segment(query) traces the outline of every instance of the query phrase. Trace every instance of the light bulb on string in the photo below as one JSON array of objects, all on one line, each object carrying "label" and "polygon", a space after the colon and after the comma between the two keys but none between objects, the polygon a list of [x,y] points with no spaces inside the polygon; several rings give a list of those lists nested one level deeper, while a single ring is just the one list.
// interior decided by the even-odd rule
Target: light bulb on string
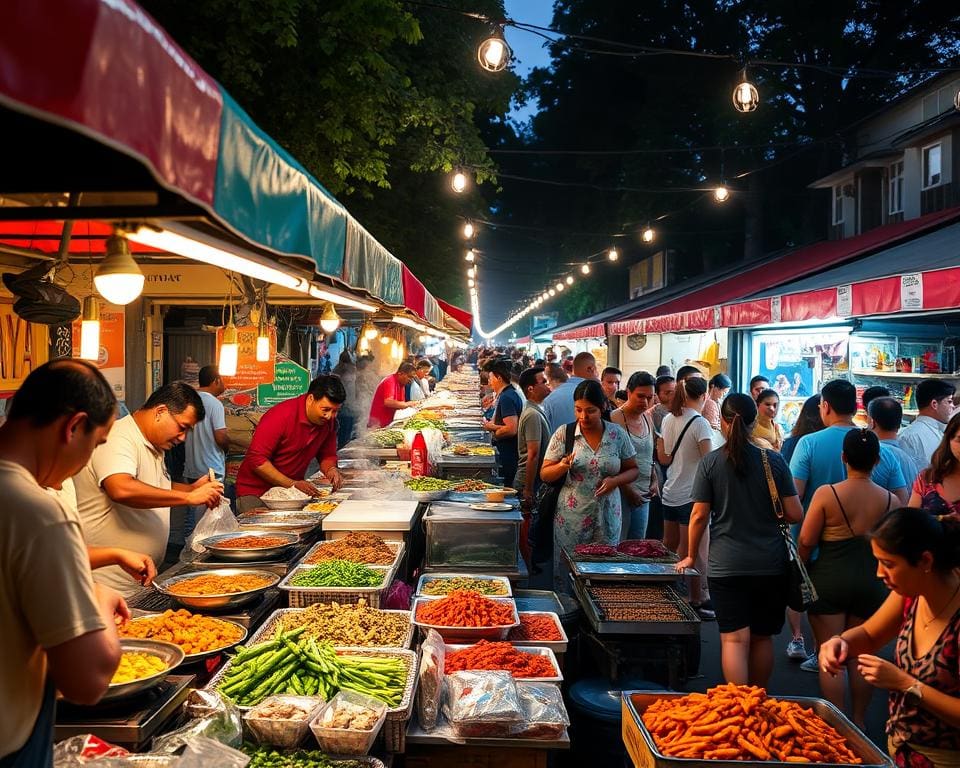
[{"label": "light bulb on string", "polygon": [[730,190],[724,185],[722,184],[714,189],[713,194],[715,201],[722,203],[728,199],[730,195]]},{"label": "light bulb on string", "polygon": [[82,304],[82,314],[80,348],[80,358],[85,360],[98,361],[100,356],[100,322],[99,301],[94,295],[84,297]]},{"label": "light bulb on string", "polygon": [[613,262],[617,261],[619,257],[619,253],[615,247],[609,249],[607,256],[609,260]]},{"label": "light bulb on string", "polygon": [[374,339],[379,335],[376,327],[369,319],[365,319],[361,328],[361,333],[364,338],[369,341]]},{"label": "light bulb on string", "polygon": [[468,267],[467,274],[468,278],[475,278],[476,274],[476,271],[474,267],[470,267],[469,269]]},{"label": "light bulb on string", "polygon": [[742,113],[747,113],[756,110],[759,104],[759,96],[757,88],[747,79],[747,71],[745,66],[741,74],[741,82],[737,84],[733,92],[732,97],[733,104],[736,110]]},{"label": "light bulb on string", "polygon": [[555,287],[557,292],[561,292],[564,290],[565,286],[563,282],[558,282]]},{"label": "light bulb on string", "polygon": [[455,193],[460,194],[464,192],[468,183],[467,175],[463,171],[458,169],[454,173],[451,179],[451,187]]},{"label": "light bulb on string", "polygon": [[655,232],[649,225],[642,231],[641,238],[644,243],[651,243],[655,238]]},{"label": "light bulb on string", "polygon": [[475,280],[471,278],[472,279],[468,279],[468,287],[473,288],[475,285]]},{"label": "light bulb on string", "polygon": [[320,320],[320,328],[328,335],[334,333],[340,326],[341,320],[332,303],[327,303],[322,312]]},{"label": "light bulb on string", "polygon": [[556,291],[552,288],[550,289],[549,289],[548,293],[550,297],[554,297],[556,295]]},{"label": "light bulb on string", "polygon": [[265,306],[262,306],[258,320],[258,331],[256,343],[256,360],[259,362],[267,362],[271,359],[270,338],[269,329],[267,324]]},{"label": "light bulb on string", "polygon": [[479,64],[486,70],[492,72],[499,72],[506,68],[512,56],[512,52],[503,36],[502,26],[496,33],[482,42],[478,48],[477,56]]},{"label": "light bulb on string", "polygon": [[115,234],[107,238],[105,258],[96,271],[93,280],[97,291],[109,304],[126,305],[133,301],[141,295],[145,280],[145,276],[131,254],[127,238],[121,235]]},{"label": "light bulb on string", "polygon": [[468,249],[465,255],[465,259],[467,262],[474,263],[476,254],[473,249]]},{"label": "light bulb on string", "polygon": [[589,275],[591,271],[590,265],[586,263],[582,265],[580,269],[582,274],[587,275]]},{"label": "light bulb on string", "polygon": [[574,278],[571,274],[566,277],[566,283],[571,286],[574,282]]},{"label": "light bulb on string", "polygon": [[465,239],[470,239],[474,236],[475,232],[475,228],[472,222],[468,221],[464,224],[463,231],[463,235]]},{"label": "light bulb on string", "polygon": [[391,342],[391,338],[389,335],[385,334],[381,336],[379,340],[382,345],[386,345],[390,343]]},{"label": "light bulb on string", "polygon": [[238,343],[238,332],[233,320],[231,310],[231,317],[227,325],[223,331],[218,367],[219,373],[223,376],[231,377],[236,375],[237,371],[239,346]]}]

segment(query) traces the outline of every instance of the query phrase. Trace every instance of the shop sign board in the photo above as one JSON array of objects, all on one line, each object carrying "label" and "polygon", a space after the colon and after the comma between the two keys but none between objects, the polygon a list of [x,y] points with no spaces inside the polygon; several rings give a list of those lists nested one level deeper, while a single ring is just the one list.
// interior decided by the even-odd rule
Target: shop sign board
[{"label": "shop sign board", "polygon": [[[238,353],[237,372],[235,376],[223,378],[228,391],[249,390],[260,385],[273,383],[275,374],[276,336],[276,329],[271,326],[268,330],[270,337],[270,354],[268,360],[261,362],[256,359],[256,349],[258,330],[257,325],[238,327]],[[220,360],[220,351],[223,335],[223,328],[218,328],[216,342],[217,360]]]},{"label": "shop sign board", "polygon": [[310,383],[310,374],[306,369],[291,361],[278,361],[275,366],[275,376],[272,383],[257,386],[257,400],[260,407],[268,407],[306,393]]},{"label": "shop sign board", "polygon": [[[100,301],[100,337],[99,356],[95,363],[110,385],[117,399],[123,401],[125,397],[125,314],[123,309]],[[79,357],[81,336],[81,319],[79,318],[72,322],[72,357]]]},{"label": "shop sign board", "polygon": [[836,312],[838,317],[848,317],[853,314],[852,287],[850,284],[837,287],[837,308]]},{"label": "shop sign board", "polygon": [[914,311],[923,309],[923,282],[921,273],[913,273],[901,275],[901,311]]}]

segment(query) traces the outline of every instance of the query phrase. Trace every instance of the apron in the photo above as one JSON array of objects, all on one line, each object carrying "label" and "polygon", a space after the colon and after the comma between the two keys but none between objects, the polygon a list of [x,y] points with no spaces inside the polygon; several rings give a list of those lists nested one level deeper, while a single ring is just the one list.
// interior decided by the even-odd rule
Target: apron
[{"label": "apron", "polygon": [[53,750],[55,715],[55,686],[49,677],[45,684],[40,710],[33,729],[24,746],[19,750],[0,759],[0,768],[51,768],[53,764]]}]

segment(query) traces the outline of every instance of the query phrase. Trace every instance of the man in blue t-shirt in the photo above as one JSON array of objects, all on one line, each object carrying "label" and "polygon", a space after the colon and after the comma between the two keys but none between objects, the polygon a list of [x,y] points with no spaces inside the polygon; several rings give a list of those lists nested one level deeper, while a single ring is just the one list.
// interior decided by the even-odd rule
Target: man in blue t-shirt
[{"label": "man in blue t-shirt", "polygon": [[[805,511],[817,488],[847,479],[841,457],[843,440],[848,431],[856,427],[852,420],[857,408],[856,388],[849,381],[838,379],[826,383],[821,390],[820,414],[826,429],[803,436],[799,441],[790,462],[790,468]],[[908,479],[904,477],[899,463],[888,447],[881,444],[880,460],[872,473],[872,480],[895,495],[901,504],[905,505],[909,498]]]},{"label": "man in blue t-shirt", "polygon": [[505,485],[511,488],[516,475],[519,457],[517,433],[520,415],[523,409],[523,403],[519,394],[511,385],[511,367],[509,361],[496,361],[488,368],[489,384],[495,392],[497,402],[492,420],[484,420],[483,428],[492,433],[493,443],[496,449]]}]

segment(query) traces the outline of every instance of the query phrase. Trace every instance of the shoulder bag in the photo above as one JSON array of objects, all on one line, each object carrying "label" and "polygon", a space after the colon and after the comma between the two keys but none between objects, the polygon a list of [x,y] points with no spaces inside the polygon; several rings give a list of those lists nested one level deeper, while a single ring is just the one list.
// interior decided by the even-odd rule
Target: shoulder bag
[{"label": "shoulder bag", "polygon": [[[531,559],[535,563],[544,562],[553,556],[553,524],[557,505],[561,491],[566,479],[565,475],[553,483],[541,483],[537,496],[536,511],[531,526],[529,540],[533,554]],[[575,438],[576,422],[565,425],[565,434],[564,457],[572,452]]]},{"label": "shoulder bag", "polygon": [[[662,469],[663,467],[665,477],[668,476],[668,469],[672,464],[675,456],[690,426],[699,418],[703,418],[701,414],[696,414],[685,424],[673,448],[673,451],[668,454],[670,457],[670,462],[666,464],[661,464]],[[656,456],[656,446],[653,454]]]},{"label": "shoulder bag", "polygon": [[812,604],[818,600],[818,594],[799,555],[796,545],[784,516],[782,504],[765,448],[760,449],[764,471],[778,526],[787,548],[788,560],[787,572],[788,582],[787,605],[795,611],[804,612]]}]

